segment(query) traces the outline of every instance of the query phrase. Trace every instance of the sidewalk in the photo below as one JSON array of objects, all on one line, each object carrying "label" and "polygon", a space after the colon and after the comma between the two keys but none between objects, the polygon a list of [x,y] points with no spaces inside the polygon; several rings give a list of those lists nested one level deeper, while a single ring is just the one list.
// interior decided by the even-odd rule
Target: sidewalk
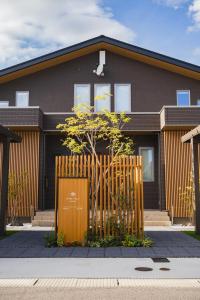
[{"label": "sidewalk", "polygon": [[[42,278],[111,278],[118,279],[122,278],[153,279],[179,278],[186,279],[200,279],[200,258],[170,258],[170,263],[155,263],[149,258],[69,258],[15,258],[9,259],[5,258],[0,260],[0,278],[35,278],[33,279]],[[138,267],[145,267],[152,268],[152,271],[144,272],[134,270]],[[163,271],[159,268],[168,268],[170,271]]]},{"label": "sidewalk", "polygon": [[22,231],[15,233],[15,234],[0,241],[0,258],[43,258],[47,257],[52,258],[66,257],[92,258],[96,257],[97,258],[116,257],[121,258],[136,258],[171,257],[175,258],[192,257],[200,257],[200,241],[197,240],[181,232],[175,231],[146,231],[146,234],[153,239],[154,243],[153,247],[148,248],[138,247],[132,248],[120,247],[98,248],[79,247],[45,248],[44,243],[44,236],[49,232],[39,230],[41,231]]}]

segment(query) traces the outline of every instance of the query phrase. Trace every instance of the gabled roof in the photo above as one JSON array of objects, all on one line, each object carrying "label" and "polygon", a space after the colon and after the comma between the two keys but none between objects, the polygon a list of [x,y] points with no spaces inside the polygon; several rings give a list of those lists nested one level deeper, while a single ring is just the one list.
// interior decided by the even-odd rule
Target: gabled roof
[{"label": "gabled roof", "polygon": [[124,56],[161,68],[193,78],[200,80],[200,66],[195,65],[148,50],[102,35],[85,41],[62,49],[27,61],[4,69],[0,71],[0,83],[12,80],[50,67],[76,58],[93,52],[102,49],[108,50],[117,54]]}]

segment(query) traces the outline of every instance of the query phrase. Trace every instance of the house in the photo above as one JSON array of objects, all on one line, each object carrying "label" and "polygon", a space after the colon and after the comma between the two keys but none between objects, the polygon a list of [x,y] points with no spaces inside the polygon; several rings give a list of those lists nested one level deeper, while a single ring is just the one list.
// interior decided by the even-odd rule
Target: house
[{"label": "house", "polygon": [[[11,145],[10,164],[10,171],[18,173],[26,171],[28,175],[28,181],[20,203],[20,217],[29,218],[36,210],[48,210],[54,208],[54,193],[55,155],[67,154],[67,150],[62,146],[61,137],[56,128],[56,124],[64,122],[65,117],[72,114],[72,107],[83,100],[95,107],[96,112],[103,107],[117,112],[124,111],[131,117],[131,122],[124,128],[133,138],[135,145],[135,154],[143,154],[144,162],[144,209],[165,210],[169,211],[170,216],[177,218],[185,218],[189,216],[188,204],[180,197],[191,180],[191,166],[190,145],[183,145],[180,137],[189,130],[200,124],[200,67],[119,41],[105,36],[99,36],[92,39],[5,69],[0,71],[0,124],[8,127],[22,137],[22,144]],[[94,96],[106,94],[105,101],[94,103]]]}]

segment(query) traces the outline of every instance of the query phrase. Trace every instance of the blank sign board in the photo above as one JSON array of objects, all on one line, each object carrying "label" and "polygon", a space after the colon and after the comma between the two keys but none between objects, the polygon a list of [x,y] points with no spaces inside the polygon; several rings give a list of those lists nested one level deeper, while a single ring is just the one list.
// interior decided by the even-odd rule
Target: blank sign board
[{"label": "blank sign board", "polygon": [[63,233],[64,237],[65,244],[77,241],[83,243],[88,227],[88,178],[59,178],[58,181],[58,234]]}]

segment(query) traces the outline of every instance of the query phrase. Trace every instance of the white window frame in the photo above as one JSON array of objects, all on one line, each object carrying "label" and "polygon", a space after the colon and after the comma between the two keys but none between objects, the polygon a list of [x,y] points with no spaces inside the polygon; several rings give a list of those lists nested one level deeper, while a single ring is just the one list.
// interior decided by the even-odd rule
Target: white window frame
[{"label": "white window frame", "polygon": [[[109,86],[109,92],[111,95],[111,84],[109,83],[95,83],[94,86],[94,112],[98,113],[100,112],[96,110],[95,103],[96,91],[96,87],[102,85],[103,86],[107,85],[105,86]],[[111,102],[112,100],[110,95],[109,98],[110,96],[110,101],[109,110],[111,113]]]},{"label": "white window frame", "polygon": [[0,108],[2,108],[6,107],[4,108],[9,107],[9,103],[9,100],[0,100],[0,103],[7,103],[8,105],[6,106],[7,105],[3,106],[0,105]]},{"label": "white window frame", "polygon": [[149,147],[147,146],[145,147],[139,147],[139,154],[141,157],[142,153],[141,155],[141,150],[152,150],[153,156],[152,167],[153,177],[152,175],[152,180],[144,180],[144,177],[143,180],[145,182],[155,182],[155,170],[154,166],[155,162],[155,158],[154,154],[155,155],[154,151],[154,147],[149,146]]},{"label": "white window frame", "polygon": [[114,86],[114,110],[116,113],[120,113],[121,112],[117,111],[116,106],[116,92],[117,86],[123,85],[124,86],[129,86],[129,110],[127,111],[125,111],[125,113],[129,113],[130,112],[131,114],[132,110],[132,106],[131,95],[131,83],[115,83]]},{"label": "white window frame", "polygon": [[[27,91],[24,90],[22,91],[18,90],[20,91],[16,91],[16,95],[15,104],[16,107],[25,107],[23,108],[28,107],[29,107],[29,98],[30,94],[29,91],[25,90]],[[28,95],[28,105],[26,106],[21,106],[17,104],[17,94],[19,93],[27,93]]]},{"label": "white window frame", "polygon": [[[176,99],[177,107],[184,107],[191,106],[191,97],[190,90],[176,90]],[[184,106],[178,105],[178,93],[181,92],[179,93],[183,92],[181,93],[188,92],[189,94],[189,105]]]},{"label": "white window frame", "polygon": [[74,84],[74,106],[78,105],[77,100],[75,96],[76,96],[76,87],[79,86],[89,86],[89,105],[91,105],[91,84],[89,83],[78,83]]}]

